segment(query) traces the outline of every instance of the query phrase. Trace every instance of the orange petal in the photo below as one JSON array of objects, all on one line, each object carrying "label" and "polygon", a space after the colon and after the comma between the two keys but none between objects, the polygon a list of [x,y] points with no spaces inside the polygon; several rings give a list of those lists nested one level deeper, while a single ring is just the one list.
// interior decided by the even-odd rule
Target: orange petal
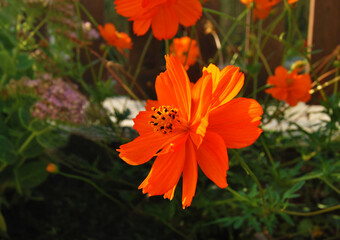
[{"label": "orange petal", "polygon": [[196,156],[196,152],[193,144],[191,141],[187,141],[186,146],[186,158],[183,171],[183,182],[182,199],[182,203],[183,209],[186,207],[190,206],[190,205],[195,194],[196,187],[197,183],[197,177],[198,173]]},{"label": "orange petal", "polygon": [[135,15],[141,12],[142,10],[141,0],[115,0],[114,3],[116,6],[115,8],[118,14],[119,14],[126,17],[130,17]]},{"label": "orange petal", "polygon": [[104,32],[104,27],[102,25],[98,25],[98,29],[101,36],[105,39],[106,39],[105,30]]},{"label": "orange petal", "polygon": [[242,3],[248,5],[254,1],[252,0],[240,0],[241,2]]},{"label": "orange petal", "polygon": [[175,191],[177,184],[172,188],[168,191],[168,192],[164,194],[164,199],[167,199],[172,200],[174,196]]},{"label": "orange petal", "polygon": [[308,91],[305,95],[300,98],[301,103],[302,102],[306,102],[305,103],[309,101],[311,99],[311,95]]},{"label": "orange petal", "polygon": [[102,37],[106,40],[108,44],[113,45],[116,39],[116,30],[115,26],[111,23],[106,23],[104,26],[104,27],[100,25],[98,27],[100,33]]},{"label": "orange petal", "polygon": [[306,88],[306,86],[301,84],[294,84],[294,86],[289,88],[289,97],[292,97],[298,99],[302,98],[310,89]]},{"label": "orange petal", "polygon": [[203,76],[198,80],[192,89],[192,114],[191,112],[192,117],[191,121],[193,124],[206,115],[211,103],[212,93],[212,80],[211,76],[212,75],[207,72],[203,72]]},{"label": "orange petal", "polygon": [[217,66],[213,64],[209,64],[209,66],[207,67],[203,67],[203,68],[202,72],[204,73],[206,71],[211,74],[212,74],[213,91],[215,91],[216,88],[220,80],[220,76],[221,76],[220,70]]},{"label": "orange petal", "polygon": [[139,187],[139,188],[143,188],[143,193],[149,193],[150,196],[157,195],[164,195],[169,196],[169,192],[176,186],[183,171],[184,164],[186,156],[186,151],[184,146],[177,151],[172,153],[158,156],[155,161],[149,174],[147,177]]},{"label": "orange petal", "polygon": [[164,5],[160,6],[158,12],[153,16],[152,21],[152,25],[151,25],[154,36],[159,40],[166,39],[170,39],[176,35],[178,28],[178,19],[174,10],[172,6],[170,6]]},{"label": "orange petal", "polygon": [[199,147],[202,142],[206,132],[206,130],[209,124],[208,120],[209,118],[209,114],[205,114],[207,115],[200,119],[200,122],[198,122],[190,127],[190,137],[193,142],[198,149]]},{"label": "orange petal", "polygon": [[[174,55],[182,64],[186,63],[185,68],[186,70],[191,66],[195,64],[199,55],[199,49],[196,40],[192,39],[187,36],[183,36],[185,37],[178,38],[174,38],[171,45],[170,46],[170,53]],[[190,44],[190,49],[189,47]]]},{"label": "orange petal", "polygon": [[120,146],[120,148],[116,151],[120,152],[119,157],[123,159],[126,162],[131,165],[139,165],[144,163],[148,161],[161,149],[172,143],[177,141],[177,138],[181,138],[185,135],[181,134],[177,134],[173,133],[169,134],[163,134],[159,132],[150,132],[138,137],[131,142]]},{"label": "orange petal", "polygon": [[117,34],[119,34],[119,37],[117,37],[115,45],[117,48],[126,49],[131,49],[132,47],[132,43],[131,39],[128,34],[122,32]]},{"label": "orange petal", "polygon": [[117,31],[114,25],[110,23],[106,23],[104,27],[105,32],[110,36],[115,36],[116,31]]},{"label": "orange petal", "polygon": [[285,87],[271,87],[273,88],[266,89],[265,92],[272,95],[275,98],[281,101],[286,100],[288,96],[287,88]]},{"label": "orange petal", "polygon": [[145,109],[148,111],[150,111],[152,107],[156,107],[156,108],[160,106],[161,105],[157,102],[159,101],[153,100],[147,100],[146,102]]},{"label": "orange petal", "polygon": [[258,9],[260,8],[254,8],[253,12],[254,16],[254,19],[263,19],[267,18],[271,10],[271,7],[267,7],[269,8]]},{"label": "orange petal", "polygon": [[285,87],[287,86],[287,82],[286,80],[288,76],[288,72],[284,67],[280,66],[278,66],[275,70],[275,74],[274,76],[270,76],[267,81],[268,84],[281,87]]},{"label": "orange petal", "polygon": [[178,60],[173,56],[165,56],[167,70],[163,73],[158,76],[156,80],[156,91],[159,103],[162,105],[172,105],[178,108],[181,115],[185,120],[189,121],[191,108],[191,88],[188,76],[184,68]]},{"label": "orange petal", "polygon": [[261,105],[256,101],[252,99],[241,98],[237,98],[218,108],[217,108],[210,112],[209,119],[209,125],[206,132],[213,131],[221,136],[224,140],[225,144],[227,148],[240,148],[248,146],[255,142],[258,137],[261,134],[262,130],[258,128],[263,111]]},{"label": "orange petal", "polygon": [[190,125],[191,125],[190,132],[190,136],[192,140],[196,146],[198,148],[204,138],[207,126],[208,126],[209,110],[211,104],[212,94],[212,85],[211,74],[205,71],[202,76],[197,82],[192,89],[192,117]]},{"label": "orange petal", "polygon": [[173,6],[178,17],[180,23],[186,27],[194,25],[199,18],[201,17],[202,13],[202,7],[199,1],[197,0],[187,0],[185,1],[177,1]]},{"label": "orange petal", "polygon": [[303,95],[311,89],[311,85],[312,85],[310,76],[308,75],[310,74],[302,74],[300,75],[296,75],[294,78],[293,88],[297,88],[296,90],[298,91],[300,95]]},{"label": "orange petal", "polygon": [[288,95],[287,99],[285,99],[286,103],[291,106],[296,106],[298,103],[298,99],[292,96],[293,95]]},{"label": "orange petal", "polygon": [[134,33],[138,36],[144,35],[148,30],[150,27],[151,23],[151,19],[141,19],[139,20],[135,20],[133,23],[133,29]]},{"label": "orange petal", "polygon": [[200,167],[206,176],[211,180],[218,186],[221,188],[224,188],[228,186],[226,179],[226,176],[228,168],[228,159],[227,150],[225,144],[223,140],[217,133],[211,132],[207,132],[203,141],[200,147],[197,151],[197,160]]},{"label": "orange petal", "polygon": [[147,122],[151,121],[151,115],[155,112],[151,111],[141,111],[141,113],[140,111],[134,120],[133,118],[134,124],[133,128],[138,131],[139,135],[141,135],[152,132],[153,134],[154,132],[153,126],[152,126]]},{"label": "orange petal", "polygon": [[173,87],[174,82],[172,80],[169,75],[169,71],[166,70],[165,72],[159,74],[156,79],[155,84],[155,88],[159,105],[172,106],[178,108],[179,103],[178,103],[177,99],[176,94]]},{"label": "orange petal", "polygon": [[212,73],[213,83],[213,96],[212,108],[222,105],[228,102],[236,96],[239,92],[243,86],[244,82],[244,73],[239,72],[239,68],[232,66],[228,66],[223,69],[219,73],[219,69],[215,65],[211,64],[205,70]]},{"label": "orange petal", "polygon": [[297,70],[294,70],[288,77],[293,80],[292,84],[288,88],[288,95],[286,101],[289,105],[294,106],[296,106],[299,101],[307,102],[310,98],[310,96],[309,92],[311,88],[311,79],[309,75],[308,74],[304,74],[298,75]]},{"label": "orange petal", "polygon": [[161,151],[156,154],[157,156],[165,154],[172,152],[175,152],[184,147],[189,135],[187,132],[176,132],[176,128],[173,133],[176,133],[177,135],[177,136],[170,139],[172,140],[168,142],[170,143],[166,145]]}]

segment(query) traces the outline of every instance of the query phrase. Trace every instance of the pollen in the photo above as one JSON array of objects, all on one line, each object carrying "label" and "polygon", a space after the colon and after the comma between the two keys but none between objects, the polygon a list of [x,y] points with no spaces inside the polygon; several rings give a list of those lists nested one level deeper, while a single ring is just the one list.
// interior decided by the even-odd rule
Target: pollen
[{"label": "pollen", "polygon": [[171,133],[173,130],[175,126],[174,125],[179,122],[178,117],[178,109],[174,108],[170,106],[161,106],[157,108],[153,107],[152,106],[152,110],[154,113],[149,117],[151,117],[151,121],[147,122],[154,127],[154,131],[156,131],[160,132],[164,134]]}]

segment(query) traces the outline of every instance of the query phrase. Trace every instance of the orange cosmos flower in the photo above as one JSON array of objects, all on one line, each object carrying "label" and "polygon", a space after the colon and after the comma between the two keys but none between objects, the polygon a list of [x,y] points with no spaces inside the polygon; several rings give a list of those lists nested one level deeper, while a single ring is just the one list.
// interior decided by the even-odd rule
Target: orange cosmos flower
[{"label": "orange cosmos flower", "polygon": [[132,42],[130,37],[125,33],[121,33],[116,30],[115,26],[111,23],[106,23],[104,26],[104,27],[100,25],[98,27],[100,34],[107,42],[107,44],[111,45],[115,47],[121,52],[123,48],[124,49],[131,49],[132,47]]},{"label": "orange cosmos flower", "polygon": [[134,165],[142,164],[157,156],[149,174],[139,187],[143,189],[143,193],[147,193],[151,196],[156,195],[164,195],[164,198],[172,199],[179,179],[183,175],[182,202],[183,209],[190,205],[196,189],[198,170],[198,164],[206,176],[222,189],[228,186],[226,179],[228,164],[227,148],[242,148],[250,145],[258,138],[262,131],[258,127],[263,111],[259,103],[252,99],[241,98],[233,99],[238,93],[244,84],[244,76],[235,66],[229,66],[220,71],[213,63],[203,70],[203,75],[195,84],[191,84],[184,68],[174,56],[165,56],[167,70],[159,75],[156,80],[157,101],[147,100],[146,110],[140,112],[134,120],[134,127],[141,135],[131,142],[123,145],[118,150],[122,159],[129,164]]},{"label": "orange cosmos flower", "polygon": [[264,90],[275,98],[282,101],[283,100],[287,102],[291,106],[296,106],[299,101],[304,102],[309,101],[311,96],[309,92],[311,89],[311,79],[309,74],[304,74],[298,75],[297,69],[293,70],[290,74],[284,67],[280,66],[275,69],[275,75],[268,78],[267,83],[274,86],[272,88]]},{"label": "orange cosmos flower", "polygon": [[116,6],[117,13],[129,18],[128,20],[133,22],[133,30],[135,34],[139,36],[145,34],[151,26],[154,36],[158,39],[171,39],[177,32],[179,23],[187,27],[195,24],[202,14],[202,7],[199,0],[115,0],[114,3]]},{"label": "orange cosmos flower", "polygon": [[[198,48],[196,40],[192,40],[188,36],[180,38],[175,38],[172,43],[170,47],[170,52],[175,55],[175,56],[182,64],[183,66],[186,61],[185,69],[188,70],[189,66],[191,66],[195,64],[197,59],[199,55],[199,48]],[[189,44],[190,46],[190,50],[189,49]],[[190,45],[190,41],[191,41],[191,45]]]},{"label": "orange cosmos flower", "polygon": [[[255,20],[258,19],[266,19],[269,14],[272,8],[280,2],[283,0],[240,0],[242,3],[248,6],[253,2],[254,2],[253,16]],[[299,0],[288,0],[288,4],[292,4],[298,1]]]}]

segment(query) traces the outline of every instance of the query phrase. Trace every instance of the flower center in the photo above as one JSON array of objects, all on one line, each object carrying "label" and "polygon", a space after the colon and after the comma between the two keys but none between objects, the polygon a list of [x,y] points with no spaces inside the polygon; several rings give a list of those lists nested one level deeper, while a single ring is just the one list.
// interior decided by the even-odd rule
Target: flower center
[{"label": "flower center", "polygon": [[178,109],[174,108],[170,106],[161,106],[157,108],[153,107],[152,106],[152,110],[155,113],[151,115],[152,120],[148,122],[148,123],[154,127],[154,131],[158,131],[164,134],[170,133],[174,129],[174,125],[176,122],[180,122],[178,119]]},{"label": "flower center", "polygon": [[293,84],[294,80],[291,78],[287,78],[286,81],[287,85],[290,86]]}]

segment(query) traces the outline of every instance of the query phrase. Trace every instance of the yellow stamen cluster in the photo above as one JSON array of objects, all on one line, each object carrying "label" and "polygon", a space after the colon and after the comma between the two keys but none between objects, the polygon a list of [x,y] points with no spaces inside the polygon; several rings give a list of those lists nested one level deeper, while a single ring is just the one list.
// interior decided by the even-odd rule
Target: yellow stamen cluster
[{"label": "yellow stamen cluster", "polygon": [[174,128],[174,124],[175,122],[179,122],[178,117],[178,111],[177,109],[170,106],[161,106],[157,108],[153,107],[152,106],[152,110],[155,113],[151,115],[152,120],[148,122],[148,123],[154,127],[154,131],[158,131],[164,134],[171,133]]}]

